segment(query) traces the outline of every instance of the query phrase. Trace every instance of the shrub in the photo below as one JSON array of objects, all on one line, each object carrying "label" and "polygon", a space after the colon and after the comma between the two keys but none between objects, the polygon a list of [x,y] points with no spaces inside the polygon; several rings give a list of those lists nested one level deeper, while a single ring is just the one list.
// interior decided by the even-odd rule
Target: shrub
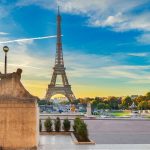
[{"label": "shrub", "polygon": [[69,120],[68,119],[67,117],[66,119],[64,119],[63,123],[63,127],[64,131],[68,132],[70,130],[71,124]]},{"label": "shrub", "polygon": [[52,121],[50,117],[48,117],[44,123],[44,125],[46,129],[47,132],[51,132],[53,130],[52,127]]},{"label": "shrub", "polygon": [[54,124],[55,126],[55,131],[58,132],[60,131],[61,126],[61,122],[59,117],[58,116],[55,120]]},{"label": "shrub", "polygon": [[81,122],[83,121],[78,117],[76,118],[75,118],[73,127],[74,131],[75,133],[77,128],[77,127],[80,123]]},{"label": "shrub", "polygon": [[75,118],[73,127],[74,129],[75,136],[77,137],[78,141],[83,142],[89,141],[88,136],[88,132],[86,123],[84,123],[84,121],[79,118]]},{"label": "shrub", "polygon": [[89,141],[88,136],[88,132],[86,123],[82,122],[80,122],[80,123],[77,127],[76,132],[78,139],[78,140],[82,142],[83,140],[83,142],[88,141]]},{"label": "shrub", "polygon": [[39,130],[41,133],[42,129],[42,123],[40,119],[39,124]]}]

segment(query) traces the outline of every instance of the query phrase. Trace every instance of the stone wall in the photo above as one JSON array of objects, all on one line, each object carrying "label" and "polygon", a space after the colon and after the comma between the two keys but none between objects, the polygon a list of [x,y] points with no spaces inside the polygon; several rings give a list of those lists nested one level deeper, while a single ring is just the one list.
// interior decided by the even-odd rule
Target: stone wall
[{"label": "stone wall", "polygon": [[38,109],[37,104],[33,101],[32,103],[31,99],[29,104],[29,102],[25,100],[15,99],[0,99],[0,146],[2,146],[4,148],[8,148],[12,150],[12,149],[17,148],[15,149],[21,148],[25,148],[23,149],[29,148],[33,148],[38,146],[38,134],[37,130],[38,124],[37,113]]},{"label": "stone wall", "polygon": [[6,75],[0,73],[0,146],[3,150],[7,149],[12,150],[27,150],[34,149],[38,146],[39,126],[38,109],[37,102],[37,98],[33,96],[25,89],[20,80],[22,71],[21,69],[17,69],[17,71]]}]

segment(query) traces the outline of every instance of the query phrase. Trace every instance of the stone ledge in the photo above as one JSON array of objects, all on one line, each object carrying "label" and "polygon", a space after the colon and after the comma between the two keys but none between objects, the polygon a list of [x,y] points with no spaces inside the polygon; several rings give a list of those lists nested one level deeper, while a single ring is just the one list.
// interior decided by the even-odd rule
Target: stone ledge
[{"label": "stone ledge", "polygon": [[89,138],[90,142],[79,142],[75,136],[74,135],[72,131],[71,135],[72,139],[74,143],[74,144],[79,145],[95,145],[96,143],[90,139]]}]

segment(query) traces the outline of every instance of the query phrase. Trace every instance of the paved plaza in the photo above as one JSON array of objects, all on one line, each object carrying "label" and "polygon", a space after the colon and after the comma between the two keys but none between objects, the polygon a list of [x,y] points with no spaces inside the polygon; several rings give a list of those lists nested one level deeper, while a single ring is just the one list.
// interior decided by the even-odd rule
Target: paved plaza
[{"label": "paved plaza", "polygon": [[[89,131],[89,135],[92,140],[93,140],[98,144],[150,144],[150,120],[145,120],[127,119],[105,119],[101,120],[99,119],[97,120],[85,120],[86,124],[87,123]],[[73,125],[73,119],[69,119],[71,120],[71,124]],[[44,120],[42,120],[43,126],[44,129]],[[62,122],[65,117],[60,121]],[[73,130],[73,128],[70,129]]]},{"label": "paved plaza", "polygon": [[138,144],[139,145],[131,144],[122,144],[118,145],[114,144],[104,144],[88,145],[75,145],[72,141],[71,136],[67,135],[41,135],[40,138],[40,144],[38,150],[121,150],[119,149],[126,150],[148,150],[150,149],[150,145],[146,145]]},{"label": "paved plaza", "polygon": [[150,121],[144,120],[86,120],[86,122],[88,125],[90,138],[91,138],[98,144],[150,144]]},{"label": "paved plaza", "polygon": [[[88,126],[90,138],[96,142],[96,145],[75,145],[72,141],[71,137],[68,135],[69,136],[57,135],[53,135],[49,136],[43,135],[40,136],[40,145],[38,150],[47,150],[51,149],[58,150],[56,149],[67,150],[121,150],[119,149],[126,150],[149,150],[150,148],[150,121],[148,120],[129,120],[131,119],[125,120],[120,120],[107,119],[103,120],[85,120]],[[73,120],[71,120],[71,121],[73,125]]]}]

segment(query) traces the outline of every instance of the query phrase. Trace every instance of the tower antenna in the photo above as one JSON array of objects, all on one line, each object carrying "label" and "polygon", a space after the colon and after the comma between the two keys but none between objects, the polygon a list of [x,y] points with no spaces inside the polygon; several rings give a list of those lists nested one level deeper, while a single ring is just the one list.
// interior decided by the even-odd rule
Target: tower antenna
[{"label": "tower antenna", "polygon": [[58,15],[60,15],[60,6],[58,4]]}]

